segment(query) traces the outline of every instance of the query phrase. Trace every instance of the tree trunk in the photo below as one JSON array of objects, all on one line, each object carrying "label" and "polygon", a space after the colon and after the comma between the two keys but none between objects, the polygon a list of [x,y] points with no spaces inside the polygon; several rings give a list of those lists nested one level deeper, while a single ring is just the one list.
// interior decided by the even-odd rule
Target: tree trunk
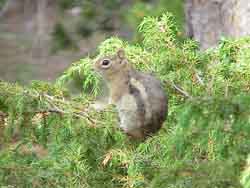
[{"label": "tree trunk", "polygon": [[48,45],[49,37],[49,33],[47,32],[49,24],[48,23],[46,13],[47,12],[48,0],[40,0],[38,1],[37,2],[37,10],[35,18],[36,22],[36,36],[33,42],[32,56],[41,57],[42,60],[46,61],[46,56],[48,55],[46,45]]},{"label": "tree trunk", "polygon": [[230,37],[236,37],[248,35],[250,34],[250,0],[185,0],[186,27],[186,32],[188,36],[193,38],[199,42],[201,49],[206,49],[214,46],[218,43],[219,39],[223,36]]}]

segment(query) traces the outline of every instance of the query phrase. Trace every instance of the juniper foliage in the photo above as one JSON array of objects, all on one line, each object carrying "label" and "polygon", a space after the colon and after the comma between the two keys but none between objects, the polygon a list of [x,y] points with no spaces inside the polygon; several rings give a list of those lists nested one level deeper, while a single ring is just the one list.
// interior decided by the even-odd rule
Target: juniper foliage
[{"label": "juniper foliage", "polygon": [[[116,187],[138,188],[142,187],[163,188],[205,187],[232,188],[249,187],[249,170],[243,171],[250,148],[250,97],[249,93],[250,87],[250,38],[232,39],[222,39],[218,47],[204,52],[199,51],[198,44],[190,39],[180,42],[177,38],[178,30],[171,14],[165,14],[158,18],[146,17],[138,27],[139,33],[143,38],[142,43],[132,45],[125,41],[114,37],[106,40],[99,46],[97,57],[83,59],[76,63],[70,68],[58,79],[56,84],[51,84],[38,81],[34,82],[28,87],[22,87],[15,84],[0,82],[0,100],[1,119],[0,186],[29,187]],[[101,79],[91,70],[91,65],[95,59],[101,56],[115,53],[120,48],[124,48],[130,63],[137,69],[154,74],[161,80],[169,97],[169,116],[160,132],[142,143],[132,142],[117,129],[117,114],[113,106],[98,112],[89,109],[89,105],[101,92]],[[82,90],[82,95],[71,97],[69,91],[62,86],[69,81],[81,78]]]}]

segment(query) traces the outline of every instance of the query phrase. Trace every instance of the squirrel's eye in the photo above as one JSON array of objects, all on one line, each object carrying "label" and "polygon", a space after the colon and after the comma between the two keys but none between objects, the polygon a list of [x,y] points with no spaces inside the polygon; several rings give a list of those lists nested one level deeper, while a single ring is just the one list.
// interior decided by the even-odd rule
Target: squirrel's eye
[{"label": "squirrel's eye", "polygon": [[110,64],[110,60],[104,59],[101,64],[104,66],[108,66]]}]

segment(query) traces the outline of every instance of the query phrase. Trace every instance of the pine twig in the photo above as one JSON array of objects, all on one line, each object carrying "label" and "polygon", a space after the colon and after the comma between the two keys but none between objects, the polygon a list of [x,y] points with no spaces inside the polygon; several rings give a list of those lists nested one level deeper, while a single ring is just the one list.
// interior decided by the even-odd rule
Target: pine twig
[{"label": "pine twig", "polygon": [[187,98],[191,98],[191,97],[188,93],[178,86],[176,84],[172,83],[173,88],[181,94]]},{"label": "pine twig", "polygon": [[204,82],[197,72],[195,72],[195,76],[198,81],[200,84],[200,85],[204,86]]},{"label": "pine twig", "polygon": [[[46,112],[62,114],[72,114],[72,116],[78,118],[88,121],[90,127],[96,128],[96,124],[102,124],[102,122],[100,122],[90,117],[88,113],[82,110],[75,110],[78,108],[71,105],[70,102],[63,99],[54,98],[54,97],[44,93],[39,93],[37,92],[33,93],[29,92],[25,92],[25,94],[35,98],[39,98],[40,100],[44,100],[52,107],[45,110],[42,110],[34,112],[32,113],[46,113]],[[74,112],[65,110],[66,109],[67,109],[70,107],[73,111]],[[65,107],[62,107],[63,106]]]},{"label": "pine twig", "polygon": [[179,93],[185,97],[188,98],[192,98],[192,97],[189,93],[178,86],[173,82],[164,81],[166,82],[164,83],[166,83],[172,87]]}]

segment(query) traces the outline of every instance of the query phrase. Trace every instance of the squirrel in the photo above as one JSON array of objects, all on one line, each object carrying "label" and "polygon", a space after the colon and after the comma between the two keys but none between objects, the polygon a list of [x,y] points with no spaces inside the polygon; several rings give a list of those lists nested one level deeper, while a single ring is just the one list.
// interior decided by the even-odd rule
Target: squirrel
[{"label": "squirrel", "polygon": [[117,108],[120,121],[120,128],[129,136],[136,139],[144,139],[158,131],[161,127],[167,116],[168,106],[167,107],[168,100],[162,87],[160,81],[153,76],[136,70],[130,65],[123,49],[119,49],[115,55],[100,58],[94,63],[93,67],[96,72],[99,73],[106,83],[110,92],[109,100],[109,104],[114,104]]}]

